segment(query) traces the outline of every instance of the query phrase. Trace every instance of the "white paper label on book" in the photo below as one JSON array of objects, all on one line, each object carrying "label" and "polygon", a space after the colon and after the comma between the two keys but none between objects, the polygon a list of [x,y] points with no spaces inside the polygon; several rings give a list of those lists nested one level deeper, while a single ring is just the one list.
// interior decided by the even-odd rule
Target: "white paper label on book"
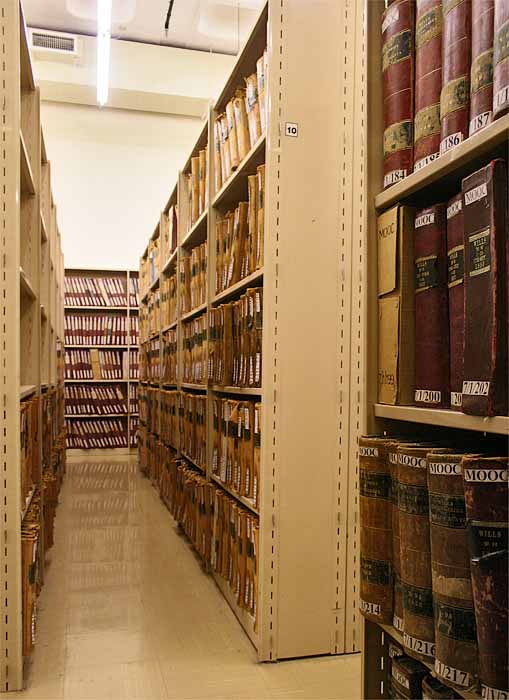
[{"label": "white paper label on book", "polygon": [[463,394],[471,396],[488,396],[489,393],[490,383],[489,381],[473,381],[469,380],[463,382]]},{"label": "white paper label on book", "polygon": [[487,126],[492,122],[492,111],[488,111],[474,117],[470,122],[469,127],[469,136],[471,136]]},{"label": "white paper label on book", "polygon": [[419,228],[425,226],[430,225],[435,223],[435,215],[434,211],[427,213],[421,215],[415,219],[414,228]]},{"label": "white paper label on book", "polygon": [[418,639],[411,636],[404,632],[403,637],[403,642],[406,647],[417,653],[430,657],[435,657],[435,644],[436,643]]},{"label": "white paper label on book", "polygon": [[432,405],[441,403],[441,392],[433,390],[422,390],[416,389],[414,397],[416,402],[425,403]]},{"label": "white paper label on book", "polygon": [[409,466],[414,467],[426,469],[427,467],[427,461],[425,457],[418,457],[413,455],[399,454],[399,460],[398,458],[399,463],[405,466]]},{"label": "white paper label on book", "polygon": [[398,169],[387,173],[384,177],[384,188],[397,183],[404,179],[407,175],[407,169]]},{"label": "white paper label on book", "polygon": [[385,19],[382,24],[382,33],[385,33],[386,30],[396,22],[399,20],[399,8],[397,5],[389,10],[388,9]]},{"label": "white paper label on book", "polygon": [[509,482],[509,470],[495,469],[484,469],[482,468],[478,469],[464,468],[464,478],[466,482],[495,483]]},{"label": "white paper label on book", "polygon": [[396,630],[402,633],[404,629],[404,623],[403,619],[396,615],[393,615],[393,625]]},{"label": "white paper label on book", "polygon": [[456,476],[460,476],[462,472],[460,463],[436,462],[430,462],[429,466],[429,470],[432,475],[449,476],[447,475]]},{"label": "white paper label on book", "polygon": [[440,151],[435,153],[431,154],[421,159],[414,164],[414,172],[415,172],[421,169],[437,159],[440,155]]},{"label": "white paper label on book", "polygon": [[494,96],[493,103],[493,107],[495,111],[502,107],[507,103],[509,103],[509,85],[506,85],[500,89]]},{"label": "white paper label on book", "polygon": [[440,148],[440,153],[441,155],[445,153],[455,147],[459,145],[463,140],[463,136],[462,132],[457,132],[450,135],[445,138],[441,141]]},{"label": "white paper label on book", "polygon": [[465,201],[465,206],[468,206],[478,201],[483,198],[487,197],[487,187],[486,183],[481,183],[481,184],[465,193],[464,197]]},{"label": "white paper label on book", "polygon": [[451,392],[451,406],[461,408],[462,406],[462,393],[460,392]]},{"label": "white paper label on book", "polygon": [[368,447],[362,446],[360,447],[359,448],[359,455],[362,457],[378,457],[379,453],[378,448],[374,447]]},{"label": "white paper label on book", "polygon": [[468,688],[472,683],[472,679],[469,673],[449,666],[443,663],[439,659],[435,659],[435,664],[434,668],[437,675],[441,678],[447,681],[455,684],[461,687]]},{"label": "white paper label on book", "polygon": [[378,616],[382,615],[381,614],[381,605],[377,604],[360,599],[360,609],[362,612]]},{"label": "white paper label on book", "polygon": [[410,690],[410,683],[408,678],[406,677],[393,666],[392,669],[392,677],[401,685],[409,690]]},{"label": "white paper label on book", "polygon": [[496,689],[482,684],[482,696],[483,700],[509,700],[509,693],[508,691]]},{"label": "white paper label on book", "polygon": [[447,220],[451,219],[452,218],[462,211],[462,199],[460,198],[447,208]]}]

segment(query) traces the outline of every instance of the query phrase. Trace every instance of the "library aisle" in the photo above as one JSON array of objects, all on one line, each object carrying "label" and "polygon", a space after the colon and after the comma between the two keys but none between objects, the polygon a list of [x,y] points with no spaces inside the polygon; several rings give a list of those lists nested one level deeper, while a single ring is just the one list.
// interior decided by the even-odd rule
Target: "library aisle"
[{"label": "library aisle", "polygon": [[70,700],[152,700],[196,698],[239,699],[255,698],[360,699],[360,654],[327,657],[257,665],[255,651],[212,578],[202,574],[200,563],[149,482],[140,473],[135,460],[124,457],[106,462],[98,458],[69,464],[57,517],[55,546],[48,556],[46,583],[39,602],[38,641],[27,674],[27,691],[5,695],[9,697],[51,700],[62,698]]}]

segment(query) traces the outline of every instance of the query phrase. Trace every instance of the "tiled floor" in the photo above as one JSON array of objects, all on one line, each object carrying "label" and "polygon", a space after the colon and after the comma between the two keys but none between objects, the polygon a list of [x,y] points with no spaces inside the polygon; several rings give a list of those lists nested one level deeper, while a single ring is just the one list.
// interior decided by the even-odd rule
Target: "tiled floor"
[{"label": "tiled floor", "polygon": [[254,650],[211,578],[203,574],[195,556],[147,480],[140,476],[134,463],[118,462],[106,464],[92,461],[86,465],[70,463],[57,518],[57,542],[49,557],[45,587],[41,596],[37,647],[29,669],[27,691],[9,697],[40,699],[105,700],[151,700],[201,698],[226,700],[236,698],[360,699],[360,656],[356,655],[257,665]]}]

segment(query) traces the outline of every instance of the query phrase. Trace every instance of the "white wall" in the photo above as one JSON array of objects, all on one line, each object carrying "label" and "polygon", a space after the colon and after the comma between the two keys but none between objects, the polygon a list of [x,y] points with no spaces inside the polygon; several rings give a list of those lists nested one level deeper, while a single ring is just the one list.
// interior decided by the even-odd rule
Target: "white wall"
[{"label": "white wall", "polygon": [[178,171],[183,165],[199,134],[203,122],[194,118],[121,110],[112,110],[58,103],[42,103],[42,120],[48,157],[51,163],[53,190],[57,206],[59,225],[62,235],[66,267],[94,267],[138,269],[140,256],[175,183]]}]

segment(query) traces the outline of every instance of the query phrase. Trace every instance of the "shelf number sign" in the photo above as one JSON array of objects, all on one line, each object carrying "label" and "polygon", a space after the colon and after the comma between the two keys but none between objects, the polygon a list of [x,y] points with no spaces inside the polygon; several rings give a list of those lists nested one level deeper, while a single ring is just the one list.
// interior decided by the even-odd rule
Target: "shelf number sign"
[{"label": "shelf number sign", "polygon": [[299,128],[297,123],[286,122],[286,136],[296,138],[298,137],[298,134]]}]

